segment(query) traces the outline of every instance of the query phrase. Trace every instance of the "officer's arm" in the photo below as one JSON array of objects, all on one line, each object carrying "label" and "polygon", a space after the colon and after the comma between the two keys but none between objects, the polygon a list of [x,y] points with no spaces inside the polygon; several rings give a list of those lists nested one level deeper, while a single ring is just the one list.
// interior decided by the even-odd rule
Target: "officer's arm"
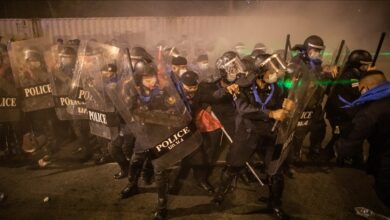
[{"label": "officer's arm", "polygon": [[371,134],[373,132],[375,121],[374,115],[368,113],[362,109],[361,111],[356,114],[352,122],[352,125],[350,129],[346,129],[348,133],[339,139],[336,143],[335,147],[339,158],[344,158],[353,154],[358,151],[364,140],[368,138]]},{"label": "officer's arm", "polygon": [[250,103],[248,98],[243,92],[237,95],[238,96],[236,100],[235,101],[236,107],[238,114],[245,118],[256,120],[265,120],[269,118],[269,113],[270,111],[266,109],[262,110],[255,106]]},{"label": "officer's arm", "polygon": [[213,93],[213,97],[216,99],[222,99],[224,96],[229,95],[229,94],[225,88],[219,88]]}]

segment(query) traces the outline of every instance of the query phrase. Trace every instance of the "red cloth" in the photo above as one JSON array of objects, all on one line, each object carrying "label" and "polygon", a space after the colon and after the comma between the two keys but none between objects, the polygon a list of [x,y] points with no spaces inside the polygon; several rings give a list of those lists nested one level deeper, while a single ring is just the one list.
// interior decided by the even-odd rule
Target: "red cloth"
[{"label": "red cloth", "polygon": [[200,132],[209,132],[222,128],[222,127],[221,123],[208,112],[206,110],[202,110],[198,112],[196,116],[196,125],[198,128]]}]

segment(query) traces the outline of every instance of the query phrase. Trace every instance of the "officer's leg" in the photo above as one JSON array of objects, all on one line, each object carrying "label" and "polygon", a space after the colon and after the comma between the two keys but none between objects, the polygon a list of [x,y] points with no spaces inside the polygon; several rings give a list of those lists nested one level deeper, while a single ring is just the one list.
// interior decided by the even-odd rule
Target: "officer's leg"
[{"label": "officer's leg", "polygon": [[[210,184],[208,179],[212,172],[213,168],[214,165],[219,156],[220,152],[218,149],[220,146],[222,131],[219,129],[214,131],[201,134],[203,135],[203,143],[205,156],[204,159],[205,159],[201,172],[198,176],[199,181],[199,185],[205,190],[211,194],[214,193],[214,187]],[[195,173],[195,169],[194,171],[194,176],[198,175],[196,174]]]},{"label": "officer's leg", "polygon": [[134,195],[138,193],[138,180],[140,176],[142,169],[144,163],[146,159],[146,154],[144,153],[140,153],[134,152],[130,162],[129,174],[128,177],[129,182],[127,186],[121,191],[121,198],[124,199]]},{"label": "officer's leg", "polygon": [[381,163],[381,167],[377,168],[377,172],[374,177],[375,177],[375,190],[378,196],[383,203],[388,207],[390,207],[390,157],[390,153],[387,149],[387,152],[382,156]]},{"label": "officer's leg", "polygon": [[[287,219],[288,217],[282,210],[281,205],[282,207],[282,197],[284,189],[284,177],[282,173],[282,169],[284,161],[287,156],[288,152],[284,151],[283,150],[279,151],[274,144],[276,139],[271,138],[267,138],[264,142],[266,152],[265,158],[265,162],[267,178],[267,182],[269,190],[268,207],[278,219]],[[274,163],[275,159],[279,163]]]},{"label": "officer's leg", "polygon": [[7,124],[5,123],[0,123],[0,151],[2,151],[4,155],[6,150],[7,147],[6,147],[7,128]]},{"label": "officer's leg", "polygon": [[198,186],[210,194],[214,194],[214,188],[208,181],[208,170],[209,164],[206,151],[207,146],[209,143],[207,138],[203,139],[203,143],[202,144],[197,150],[194,155],[191,155],[190,162],[193,170],[193,174]]},{"label": "officer's leg", "polygon": [[44,145],[46,152],[47,150],[48,155],[52,155],[54,152],[58,151],[59,146],[58,145],[57,137],[55,132],[56,130],[56,125],[57,119],[55,114],[54,109],[46,109],[48,110],[43,110],[37,111],[37,113],[34,118],[36,126],[42,133],[46,135],[47,141],[45,147]]},{"label": "officer's leg", "polygon": [[305,138],[309,131],[309,128],[307,127],[300,127],[296,128],[293,138],[291,142],[291,149],[289,157],[289,162],[293,163],[291,164],[296,164],[301,162],[302,160],[302,151],[304,138]]},{"label": "officer's leg", "polygon": [[152,184],[154,174],[154,170],[153,165],[150,158],[147,158],[144,163],[143,165],[142,174],[142,179],[145,185],[149,185]]},{"label": "officer's leg", "polygon": [[[319,114],[317,117],[312,119],[310,133],[310,149],[309,154],[312,159],[316,159],[320,156],[319,155],[321,149],[321,145],[325,137],[326,131],[326,124],[324,119],[323,114]],[[322,109],[320,109],[316,111],[322,111]]]},{"label": "officer's leg", "polygon": [[284,189],[284,178],[283,173],[282,175],[280,171],[276,174],[271,176],[268,176],[269,198],[268,206],[278,218],[283,219],[287,217],[284,213],[281,208],[282,202],[282,197]]},{"label": "officer's leg", "polygon": [[158,201],[156,210],[154,214],[154,219],[159,220],[166,219],[167,213],[167,205],[168,199],[167,201],[168,187],[168,174],[169,174],[167,170],[161,170],[157,168],[154,172],[155,172],[155,180],[157,191]]},{"label": "officer's leg", "polygon": [[120,172],[114,174],[114,178],[117,179],[119,179],[127,177],[129,170],[129,162],[125,156],[122,150],[122,145],[124,141],[124,137],[123,136],[119,136],[114,140],[113,140],[109,143],[108,148],[112,158],[113,158],[115,162],[117,162],[120,168]]},{"label": "officer's leg", "polygon": [[255,151],[257,144],[258,139],[256,134],[245,131],[241,131],[239,130],[236,135],[234,141],[233,145],[232,145],[227,157],[228,158],[226,167],[224,169],[221,175],[220,182],[219,186],[214,196],[213,203],[220,205],[223,201],[226,194],[230,191],[233,181],[240,175],[240,171],[245,167],[245,163],[248,161]]},{"label": "officer's leg", "polygon": [[335,157],[334,150],[334,145],[338,139],[339,139],[341,130],[340,126],[335,120],[329,119],[329,122],[332,129],[331,135],[332,135],[330,140],[325,147],[321,152],[320,159],[323,161],[328,161]]}]

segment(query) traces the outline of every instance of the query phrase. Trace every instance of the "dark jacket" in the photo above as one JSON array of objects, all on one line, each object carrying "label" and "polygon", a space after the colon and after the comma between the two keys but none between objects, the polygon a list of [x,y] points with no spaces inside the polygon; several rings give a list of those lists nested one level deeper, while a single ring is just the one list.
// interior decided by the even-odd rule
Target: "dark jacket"
[{"label": "dark jacket", "polygon": [[236,122],[236,129],[244,129],[250,132],[259,133],[263,135],[267,135],[271,134],[271,130],[274,123],[273,119],[269,118],[269,113],[270,111],[282,108],[283,101],[286,96],[285,92],[276,84],[273,84],[274,88],[274,92],[268,103],[263,110],[262,107],[256,100],[254,91],[258,94],[260,99],[264,102],[271,93],[271,85],[267,84],[264,89],[260,89],[256,85],[255,90],[251,87],[240,88],[240,93],[235,101],[236,105],[236,109],[238,114]]},{"label": "dark jacket", "polygon": [[[331,91],[330,95],[327,102],[325,106],[325,110],[327,114],[327,118],[332,121],[333,121],[337,124],[351,121],[355,113],[357,112],[353,109],[346,109],[341,107],[346,104],[340,100],[339,96],[350,102],[356,100],[360,95],[358,88],[358,83],[354,83],[352,84],[338,84],[334,86],[333,91]],[[353,79],[360,79],[360,72],[353,68],[346,68],[341,74],[339,78],[340,81],[345,81]]]},{"label": "dark jacket", "polygon": [[370,144],[370,150],[367,164],[368,168],[367,172],[376,176],[381,170],[390,169],[390,131],[389,127],[390,121],[390,97],[388,97],[383,99],[365,104],[359,110],[352,121],[352,125],[348,133],[344,134],[336,143],[336,147],[339,157],[343,158],[350,155],[354,155],[355,152],[358,151],[364,140],[367,139]]}]

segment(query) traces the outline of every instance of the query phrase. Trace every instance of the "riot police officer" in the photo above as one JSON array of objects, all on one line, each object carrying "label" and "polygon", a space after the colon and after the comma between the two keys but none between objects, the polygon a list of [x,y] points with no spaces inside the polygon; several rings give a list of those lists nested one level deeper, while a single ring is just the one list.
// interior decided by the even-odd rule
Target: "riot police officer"
[{"label": "riot police officer", "polygon": [[[222,202],[226,194],[228,193],[233,182],[245,167],[245,163],[249,161],[253,154],[258,150],[264,152],[266,168],[276,152],[275,147],[276,134],[271,131],[275,120],[281,121],[284,120],[289,110],[293,108],[292,102],[286,99],[283,91],[276,83],[278,77],[276,72],[266,68],[261,69],[262,74],[258,76],[253,72],[246,72],[247,67],[242,70],[247,73],[239,79],[248,82],[238,82],[241,86],[236,86],[232,92],[236,95],[235,101],[236,109],[238,113],[236,121],[236,132],[233,144],[227,156],[227,164],[222,174],[220,186],[214,197],[213,202],[219,206]],[[283,175],[279,172],[268,175],[268,182],[270,191],[269,202],[268,204],[270,209],[278,218],[284,219],[286,216],[281,209],[281,198],[283,190]],[[266,59],[269,55],[265,54],[263,58]]]},{"label": "riot police officer", "polygon": [[214,115],[212,111],[212,105],[219,101],[210,95],[210,91],[208,88],[198,81],[198,74],[192,71],[186,71],[180,78],[186,97],[185,97],[190,106],[192,115],[198,128],[202,135],[203,139],[202,145],[191,155],[186,159],[188,160],[182,163],[189,163],[193,170],[193,174],[199,186],[210,194],[214,194],[214,187],[209,183],[208,179],[211,174],[213,166],[218,156],[218,151],[217,151],[221,136],[221,125],[219,120]]},{"label": "riot police officer", "polygon": [[[329,97],[325,106],[326,116],[332,128],[332,137],[330,141],[326,146],[322,155],[322,159],[328,160],[334,157],[333,146],[334,144],[340,136],[344,133],[354,117],[355,111],[354,109],[341,108],[345,105],[345,101],[351,102],[358,98],[360,95],[358,88],[361,76],[368,68],[372,61],[372,56],[368,51],[362,50],[354,50],[350,54],[343,70],[338,78],[341,83],[336,85],[330,90]],[[355,161],[357,166],[361,162],[362,152],[359,154],[354,156]]]},{"label": "riot police officer", "polygon": [[[306,135],[310,132],[310,140],[309,157],[313,159],[318,157],[321,148],[321,144],[325,136],[325,132],[326,126],[324,118],[324,113],[322,107],[322,102],[325,92],[325,86],[317,85],[311,93],[311,98],[306,108],[301,117],[292,142],[293,145],[292,154],[293,161],[300,161],[303,141]],[[303,45],[297,45],[292,49],[298,51],[298,55],[292,58],[291,62],[294,63],[304,62],[310,71],[310,74],[314,74],[317,81],[333,78],[331,74],[323,71],[322,66],[322,56],[325,46],[322,38],[316,35],[312,35],[305,40]]]}]

